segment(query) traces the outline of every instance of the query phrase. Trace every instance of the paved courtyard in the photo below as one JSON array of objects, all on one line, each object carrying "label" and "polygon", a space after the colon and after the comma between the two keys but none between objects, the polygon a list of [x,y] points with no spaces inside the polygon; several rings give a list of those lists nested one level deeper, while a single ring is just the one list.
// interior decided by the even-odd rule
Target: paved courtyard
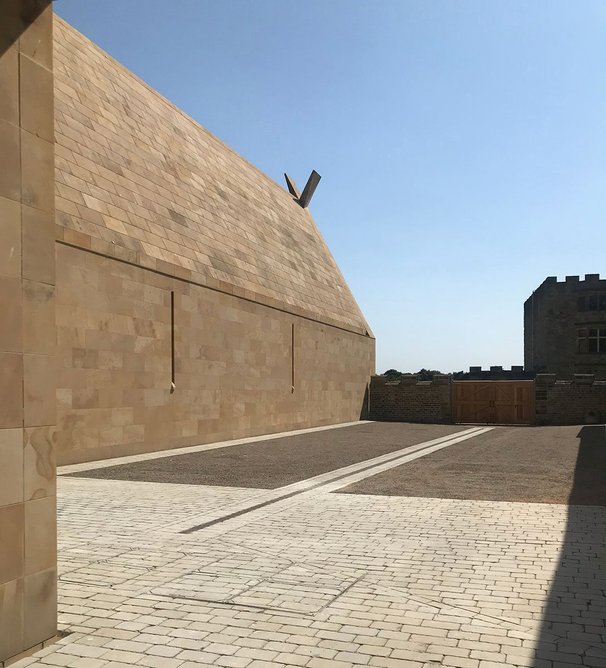
[{"label": "paved courtyard", "polygon": [[[510,501],[411,495],[406,485],[423,477],[420,467],[435,460],[448,467],[449,453],[460,466],[462,453],[475,447],[475,461],[492,466],[489,443],[509,442],[514,457],[522,441],[532,450],[534,430],[542,460],[549,455],[543,430],[537,429],[423,427],[372,423],[307,433],[305,438],[342,442],[356,430],[401,442],[402,447],[375,449],[367,460],[354,457],[336,469],[327,464],[309,477],[275,487],[269,471],[265,487],[227,486],[216,459],[199,456],[199,462],[213,461],[213,474],[222,484],[186,484],[64,475],[59,476],[60,627],[68,636],[14,666],[71,666],[78,668],[138,666],[181,668],[200,666],[294,666],[343,668],[347,666],[493,668],[497,666],[606,666],[606,508],[599,505]],[[577,458],[569,457],[570,500],[585,477],[578,464],[583,448],[577,432],[553,432],[551,442],[579,451]],[[91,465],[76,465],[61,472],[85,475]],[[163,460],[156,456],[129,458],[129,464]],[[218,452],[215,446],[202,446],[184,454]],[[255,447],[272,442],[250,443],[249,464]],[[602,439],[598,426],[588,442]],[[284,476],[285,466],[275,467],[276,477]],[[238,444],[224,448],[236,455]],[[477,444],[487,443],[484,457]],[[390,475],[387,491],[379,489]]]}]

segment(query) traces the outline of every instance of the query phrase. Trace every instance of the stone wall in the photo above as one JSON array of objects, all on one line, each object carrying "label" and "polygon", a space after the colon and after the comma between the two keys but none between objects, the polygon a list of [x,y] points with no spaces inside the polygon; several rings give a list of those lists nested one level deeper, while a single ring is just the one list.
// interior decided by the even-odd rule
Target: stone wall
[{"label": "stone wall", "polygon": [[584,374],[575,374],[571,380],[565,381],[556,381],[556,374],[538,374],[536,378],[536,410],[537,424],[550,424],[554,425],[602,423],[606,422],[606,381],[596,381],[594,375]]},{"label": "stone wall", "polygon": [[0,322],[0,663],[42,643],[56,634],[56,508],[53,430],[55,422],[54,201],[54,158],[52,12],[49,2],[12,0],[0,4],[0,300],[3,310]]},{"label": "stone wall", "polygon": [[595,374],[597,378],[606,379],[606,352],[590,352],[578,346],[577,335],[581,329],[606,329],[606,279],[600,279],[600,274],[586,274],[583,281],[579,276],[566,276],[565,281],[558,281],[556,277],[548,277],[524,303],[524,365],[526,370],[538,373],[554,373],[561,378],[571,378],[574,373]]},{"label": "stone wall", "polygon": [[[370,387],[369,416],[371,420],[431,423],[450,423],[454,420],[452,386],[450,376],[437,376],[433,382],[418,382],[416,375],[405,376],[399,381],[388,381],[384,376],[373,376]],[[536,425],[592,424],[606,422],[606,381],[597,381],[593,375],[585,374],[576,374],[569,380],[556,380],[555,374],[537,374],[535,385],[535,395]]]},{"label": "stone wall", "polygon": [[419,382],[416,375],[404,376],[400,381],[388,381],[384,376],[374,376],[371,382],[369,404],[369,419],[380,421],[394,421],[428,423],[452,423],[451,382],[449,376],[436,376],[432,382]]},{"label": "stone wall", "polygon": [[[57,243],[58,426],[57,431],[58,462],[65,464],[361,419],[367,385],[374,370],[374,339],[292,314],[85,250]],[[174,389],[171,393],[173,370],[171,322],[174,322]]]},{"label": "stone wall", "polygon": [[309,211],[300,207],[286,189],[261,172],[66,23],[57,18],[55,25],[56,193],[57,222],[70,242],[126,258],[131,262],[271,306],[279,306],[288,312],[364,334],[370,329]]},{"label": "stone wall", "polygon": [[58,462],[64,464],[360,419],[374,362],[374,337],[308,210],[300,208],[291,195],[64,22],[56,20],[55,60],[56,216],[58,375]]}]

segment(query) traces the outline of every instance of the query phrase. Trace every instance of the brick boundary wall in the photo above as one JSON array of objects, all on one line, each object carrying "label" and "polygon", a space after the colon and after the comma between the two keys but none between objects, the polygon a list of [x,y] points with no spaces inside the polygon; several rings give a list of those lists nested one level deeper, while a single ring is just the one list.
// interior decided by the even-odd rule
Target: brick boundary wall
[{"label": "brick boundary wall", "polygon": [[606,422],[606,381],[596,381],[593,374],[575,374],[572,380],[556,380],[556,374],[536,374],[536,423],[540,425],[557,425],[602,423]]},{"label": "brick boundary wall", "polygon": [[[389,381],[385,376],[373,376],[371,381],[368,419],[379,421],[398,421],[403,422],[445,424],[453,422],[452,398],[452,379],[448,376],[436,376],[432,382],[419,381],[417,375],[405,375],[398,381]],[[564,425],[606,423],[606,381],[595,380],[594,374],[575,374],[571,380],[556,380],[556,374],[537,374],[535,386],[536,425]]]},{"label": "brick boundary wall", "polygon": [[379,421],[394,421],[424,423],[452,423],[451,379],[447,376],[436,376],[433,381],[419,381],[417,375],[403,376],[400,381],[390,381],[384,376],[375,376],[371,378],[369,419]]}]

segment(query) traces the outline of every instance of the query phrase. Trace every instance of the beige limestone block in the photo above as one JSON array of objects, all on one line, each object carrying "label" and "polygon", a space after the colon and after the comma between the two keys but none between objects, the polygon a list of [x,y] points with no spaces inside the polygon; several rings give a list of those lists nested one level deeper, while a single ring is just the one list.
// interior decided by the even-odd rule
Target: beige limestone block
[{"label": "beige limestone block", "polygon": [[25,130],[21,130],[21,196],[23,204],[47,211],[52,211],[54,207],[54,150],[51,142],[36,136]]},{"label": "beige limestone block", "polygon": [[56,528],[56,497],[50,496],[25,502],[25,551],[24,574],[29,575],[55,566],[56,562],[57,533]]},{"label": "beige limestone block", "polygon": [[24,607],[23,612],[24,624],[23,643],[24,647],[30,647],[54,636],[57,628],[57,572],[55,567],[29,575],[24,578]]},{"label": "beige limestone block", "polygon": [[26,427],[32,426],[51,425],[56,423],[56,397],[55,393],[56,371],[56,360],[53,356],[33,354],[23,354],[23,409],[24,423]]},{"label": "beige limestone block", "polygon": [[15,504],[7,506],[0,507],[0,547],[0,584],[5,583],[23,576],[24,560],[24,504]]},{"label": "beige limestone block", "polygon": [[23,502],[23,430],[19,428],[17,429],[0,429],[0,506],[19,503]]},{"label": "beige limestone block", "polygon": [[20,132],[18,127],[5,121],[0,120],[0,156],[2,156],[2,169],[0,169],[0,197],[4,197],[16,201],[21,201],[21,167],[20,144]]},{"label": "beige limestone block", "polygon": [[53,81],[53,75],[52,71],[40,65],[21,53],[20,58],[20,90],[21,128],[37,136],[50,142],[54,141]]},{"label": "beige limestone block", "polygon": [[49,284],[23,280],[23,320],[24,324],[23,337],[23,352],[54,354],[56,345],[55,310],[54,298],[55,288]]},{"label": "beige limestone block", "polygon": [[23,278],[54,285],[55,278],[54,223],[52,213],[27,206],[23,206],[22,223],[23,265]]},{"label": "beige limestone block", "polygon": [[[34,20],[25,30],[20,37],[20,51],[39,64],[51,70],[53,63],[53,41],[52,37],[53,27],[53,16],[50,1],[40,14],[36,15]],[[39,7],[44,6],[45,2],[37,2]]]},{"label": "beige limestone block", "polygon": [[22,398],[23,376],[23,362],[21,354],[0,352],[0,428],[4,428],[21,427],[23,423],[23,403]]},{"label": "beige limestone block", "polygon": [[22,349],[22,334],[23,330],[22,325],[23,320],[22,313],[21,280],[17,278],[0,276],[0,304],[2,307],[2,316],[0,319],[0,352],[20,352]]},{"label": "beige limestone block", "polygon": [[15,201],[0,197],[0,276],[4,276],[21,277],[21,207],[19,203]]},{"label": "beige limestone block", "polygon": [[23,614],[24,592],[24,582],[23,578],[18,578],[0,585],[0,637],[0,659],[10,657],[19,653],[23,648],[22,640],[23,636]]},{"label": "beige limestone block", "polygon": [[26,501],[56,495],[56,478],[55,443],[56,427],[45,426],[40,427],[28,428],[24,430],[23,458],[24,466],[24,477],[23,496]]},{"label": "beige limestone block", "polygon": [[19,82],[18,55],[17,46],[13,45],[5,52],[0,52],[0,119],[16,125],[19,123]]}]

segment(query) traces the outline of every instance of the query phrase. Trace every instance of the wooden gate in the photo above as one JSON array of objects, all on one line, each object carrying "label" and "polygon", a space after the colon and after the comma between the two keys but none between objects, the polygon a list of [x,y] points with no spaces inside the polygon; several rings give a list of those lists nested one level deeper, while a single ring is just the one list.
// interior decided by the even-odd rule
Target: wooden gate
[{"label": "wooden gate", "polygon": [[534,422],[535,414],[535,396],[534,381],[453,381],[453,414],[456,423],[519,424],[530,424]]}]

